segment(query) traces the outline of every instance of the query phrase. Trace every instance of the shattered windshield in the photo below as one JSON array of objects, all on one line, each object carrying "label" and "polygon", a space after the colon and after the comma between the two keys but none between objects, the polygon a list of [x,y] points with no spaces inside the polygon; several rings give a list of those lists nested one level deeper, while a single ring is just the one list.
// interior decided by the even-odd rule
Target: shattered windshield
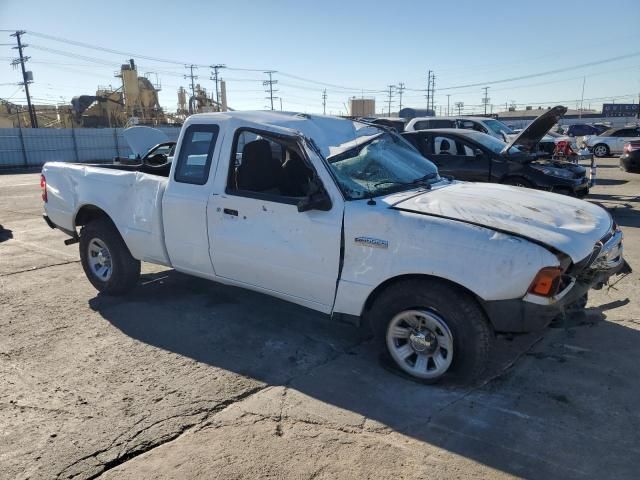
[{"label": "shattered windshield", "polygon": [[440,180],[436,166],[421,155],[403,139],[396,135],[386,132],[359,139],[358,143],[354,147],[336,154],[326,159],[343,192],[348,199],[361,199],[413,188],[417,186],[428,186]]}]

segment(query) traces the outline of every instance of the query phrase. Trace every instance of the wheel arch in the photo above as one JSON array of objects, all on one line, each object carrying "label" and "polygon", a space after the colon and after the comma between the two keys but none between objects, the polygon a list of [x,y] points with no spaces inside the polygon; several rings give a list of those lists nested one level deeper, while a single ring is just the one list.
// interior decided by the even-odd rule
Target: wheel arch
[{"label": "wheel arch", "polygon": [[424,274],[400,274],[384,281],[371,291],[365,302],[361,313],[361,317],[366,317],[376,299],[386,290],[392,286],[400,282],[412,280],[418,281],[421,280],[435,281],[448,286],[453,289],[466,294],[476,302],[484,314],[488,322],[492,324],[491,319],[485,307],[484,303],[480,297],[468,288],[451,280],[434,275]]},{"label": "wheel arch", "polygon": [[106,211],[99,207],[95,205],[91,204],[85,204],[80,207],[75,214],[73,223],[74,229],[77,227],[86,225],[90,222],[97,219],[101,218],[105,218],[115,225],[115,223],[111,217]]}]

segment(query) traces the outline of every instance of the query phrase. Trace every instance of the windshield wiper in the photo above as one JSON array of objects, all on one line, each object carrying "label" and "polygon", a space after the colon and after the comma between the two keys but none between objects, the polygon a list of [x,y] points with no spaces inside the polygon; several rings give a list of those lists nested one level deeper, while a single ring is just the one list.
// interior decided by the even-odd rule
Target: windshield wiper
[{"label": "windshield wiper", "polygon": [[374,187],[387,184],[407,186],[410,185],[419,185],[431,189],[431,184],[426,181],[436,178],[439,175],[436,173],[430,173],[410,181],[405,181],[387,180],[378,182],[374,184]]}]

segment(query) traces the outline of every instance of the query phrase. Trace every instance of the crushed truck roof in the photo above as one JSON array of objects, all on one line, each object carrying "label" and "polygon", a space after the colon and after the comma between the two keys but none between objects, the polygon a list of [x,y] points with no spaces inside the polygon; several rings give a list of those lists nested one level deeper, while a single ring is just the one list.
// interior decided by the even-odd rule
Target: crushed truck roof
[{"label": "crushed truck roof", "polygon": [[206,119],[218,121],[223,120],[237,120],[251,124],[255,124],[256,128],[264,124],[283,129],[283,133],[290,133],[299,132],[307,137],[313,139],[325,157],[334,155],[356,144],[361,137],[368,137],[385,131],[379,127],[353,120],[330,116],[315,115],[293,112],[263,111],[234,111],[232,112],[206,113],[193,115],[188,119],[187,123],[197,122],[199,120]]}]

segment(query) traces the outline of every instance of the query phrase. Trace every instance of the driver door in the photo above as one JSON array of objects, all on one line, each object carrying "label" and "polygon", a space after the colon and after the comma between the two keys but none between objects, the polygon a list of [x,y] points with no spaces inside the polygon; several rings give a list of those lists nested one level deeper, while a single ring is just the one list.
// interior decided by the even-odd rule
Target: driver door
[{"label": "driver door", "polygon": [[[263,131],[239,129],[224,150],[233,152],[229,161],[220,162],[220,169],[215,177],[221,181],[216,186],[216,194],[210,196],[207,211],[211,261],[216,275],[237,284],[274,295],[328,313],[332,310],[339,271],[342,230],[343,202],[337,189],[314,154],[305,151],[297,137],[286,138]],[[331,207],[328,211],[314,210],[299,212],[297,205],[305,195],[296,194],[290,183],[301,179],[305,171],[312,177],[315,170],[331,199]],[[311,168],[306,170],[300,166],[286,165],[293,160]],[[283,178],[289,179],[289,187],[283,186]],[[302,183],[308,184],[308,176]],[[317,164],[311,164],[312,158]]]}]

